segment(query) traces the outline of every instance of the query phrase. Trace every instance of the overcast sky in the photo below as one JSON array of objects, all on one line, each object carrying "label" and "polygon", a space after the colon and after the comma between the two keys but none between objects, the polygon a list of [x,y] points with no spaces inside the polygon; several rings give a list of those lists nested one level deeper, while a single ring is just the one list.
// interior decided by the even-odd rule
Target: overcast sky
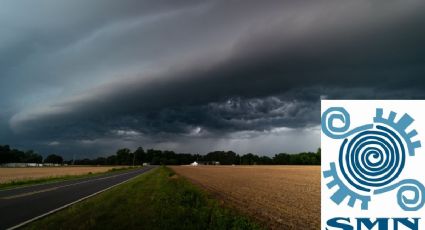
[{"label": "overcast sky", "polygon": [[60,153],[68,158],[75,153],[82,157],[92,157],[114,153],[117,148],[139,146],[202,154],[215,150],[233,150],[239,153],[254,152],[265,156],[281,152],[315,151],[320,145],[320,98],[351,99],[425,98],[425,0],[293,0],[259,1],[141,0],[20,0],[0,0],[0,144],[8,144],[15,148],[35,150],[42,153]]}]

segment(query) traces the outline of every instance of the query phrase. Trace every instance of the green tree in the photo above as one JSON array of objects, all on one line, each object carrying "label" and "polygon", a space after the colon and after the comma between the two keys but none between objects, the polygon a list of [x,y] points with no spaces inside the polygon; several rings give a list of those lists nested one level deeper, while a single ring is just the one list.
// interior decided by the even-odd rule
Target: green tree
[{"label": "green tree", "polygon": [[121,149],[119,149],[116,154],[117,158],[117,163],[121,165],[130,165],[132,164],[133,156],[130,150],[131,149],[125,148]]},{"label": "green tree", "polygon": [[55,154],[52,154],[48,155],[44,161],[45,163],[49,163],[60,164],[63,162],[63,158],[60,156]]},{"label": "green tree", "polygon": [[138,147],[134,153],[135,155],[135,164],[140,165],[144,162],[145,162],[146,154],[143,148],[142,147]]},{"label": "green tree", "polygon": [[24,152],[24,159],[23,157],[22,162],[29,163],[42,163],[43,157],[41,155],[37,154],[32,150],[31,150]]}]

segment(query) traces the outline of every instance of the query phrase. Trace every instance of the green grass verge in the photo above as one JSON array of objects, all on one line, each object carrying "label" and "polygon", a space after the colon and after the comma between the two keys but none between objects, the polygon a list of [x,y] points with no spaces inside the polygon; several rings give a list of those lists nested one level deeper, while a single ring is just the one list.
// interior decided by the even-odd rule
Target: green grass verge
[{"label": "green grass verge", "polygon": [[59,182],[68,180],[75,179],[87,178],[105,174],[109,174],[117,172],[128,171],[139,167],[123,167],[121,168],[112,168],[105,172],[94,173],[90,173],[78,175],[71,175],[59,176],[45,177],[34,179],[28,179],[18,180],[0,184],[0,190],[4,189],[8,189],[22,187],[33,185],[48,183]]},{"label": "green grass verge", "polygon": [[197,229],[201,230],[212,229],[262,229],[258,225],[235,211],[222,206],[215,200],[211,198],[204,192],[183,178],[176,176],[171,169],[164,167],[159,167],[149,172],[144,174],[128,182],[56,213],[29,224],[25,229],[150,229],[154,230],[185,229]]}]

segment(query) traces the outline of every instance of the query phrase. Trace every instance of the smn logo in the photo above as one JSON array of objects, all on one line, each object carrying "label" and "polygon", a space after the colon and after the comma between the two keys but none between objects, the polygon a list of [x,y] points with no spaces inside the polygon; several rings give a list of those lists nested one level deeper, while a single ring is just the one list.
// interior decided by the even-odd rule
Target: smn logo
[{"label": "smn logo", "polygon": [[421,151],[421,140],[425,130],[421,132],[420,128],[425,128],[425,101],[337,101],[323,100],[322,105],[322,115],[321,119],[322,137],[322,229],[340,229],[347,230],[376,229],[380,230],[395,229],[425,229],[420,221],[424,214],[421,210],[425,202],[425,188],[423,184],[425,173],[421,173],[424,167],[425,153]]},{"label": "smn logo", "polygon": [[333,227],[337,229],[347,230],[362,229],[371,229],[388,230],[391,225],[395,230],[399,229],[403,226],[409,229],[419,229],[419,218],[413,218],[411,221],[407,218],[378,218],[373,221],[368,218],[356,218],[352,224],[350,218],[337,217],[329,220],[326,222],[329,230],[329,227]]}]

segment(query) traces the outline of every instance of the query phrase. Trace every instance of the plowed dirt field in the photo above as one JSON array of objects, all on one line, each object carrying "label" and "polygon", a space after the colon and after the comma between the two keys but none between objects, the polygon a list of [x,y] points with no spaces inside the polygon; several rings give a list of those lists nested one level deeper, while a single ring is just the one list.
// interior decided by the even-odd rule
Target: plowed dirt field
[{"label": "plowed dirt field", "polygon": [[191,166],[176,166],[171,168],[177,173],[187,178],[194,183],[201,186],[210,192],[226,204],[232,206],[242,212],[255,218],[271,229],[320,229],[320,166],[199,166],[195,167]]}]

